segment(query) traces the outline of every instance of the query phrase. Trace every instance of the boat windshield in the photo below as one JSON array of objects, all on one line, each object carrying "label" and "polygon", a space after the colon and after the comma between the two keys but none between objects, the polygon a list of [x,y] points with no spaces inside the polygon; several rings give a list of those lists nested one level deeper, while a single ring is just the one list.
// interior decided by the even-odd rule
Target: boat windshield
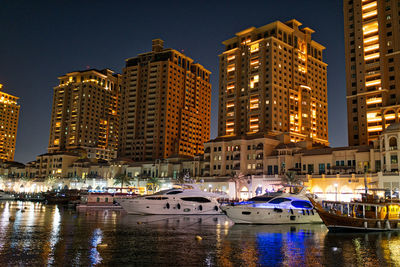
[{"label": "boat windshield", "polygon": [[172,192],[168,192],[165,194],[169,195],[173,195],[182,193],[184,191],[170,191]]},{"label": "boat windshield", "polygon": [[268,196],[264,196],[265,195],[261,196],[257,196],[249,199],[248,201],[266,202],[267,202],[274,198],[275,197]]},{"label": "boat windshield", "polygon": [[184,201],[189,201],[194,202],[205,203],[212,202],[208,199],[203,197],[182,197],[181,199]]},{"label": "boat windshield", "polygon": [[291,199],[287,198],[276,198],[267,203],[272,204],[279,204],[283,202],[291,201]]},{"label": "boat windshield", "polygon": [[164,195],[169,194],[167,195],[174,194],[178,194],[184,191],[177,189],[166,189],[168,190],[163,190],[153,194],[154,195]]},{"label": "boat windshield", "polygon": [[291,202],[291,205],[295,207],[296,208],[309,208],[307,209],[313,208],[313,207],[309,201],[301,200],[295,200]]}]

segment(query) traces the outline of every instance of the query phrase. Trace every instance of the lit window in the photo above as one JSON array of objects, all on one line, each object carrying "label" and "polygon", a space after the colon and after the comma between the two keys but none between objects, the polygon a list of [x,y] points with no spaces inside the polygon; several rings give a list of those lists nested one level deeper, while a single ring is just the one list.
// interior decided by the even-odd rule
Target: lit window
[{"label": "lit window", "polygon": [[254,88],[259,81],[259,75],[256,75],[250,78],[250,88]]},{"label": "lit window", "polygon": [[253,53],[259,51],[259,43],[257,43],[250,46],[250,52]]}]

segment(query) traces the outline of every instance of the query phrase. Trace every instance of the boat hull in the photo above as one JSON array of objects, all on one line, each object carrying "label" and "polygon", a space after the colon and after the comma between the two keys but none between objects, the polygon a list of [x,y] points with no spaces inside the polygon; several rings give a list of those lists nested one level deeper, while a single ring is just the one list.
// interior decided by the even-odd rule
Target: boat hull
[{"label": "boat hull", "polygon": [[16,200],[16,199],[13,195],[5,194],[1,194],[0,197],[0,201],[3,200]]},{"label": "boat hull", "polygon": [[341,232],[348,231],[352,232],[357,231],[396,231],[400,230],[400,220],[383,220],[377,219],[357,218],[331,213],[324,211],[318,211],[320,216],[327,227],[330,231],[337,232]]},{"label": "boat hull", "polygon": [[317,223],[322,223],[322,221],[318,214],[312,210],[303,210],[283,209],[265,208],[261,208],[241,206],[222,206],[221,208],[226,215],[233,221],[238,224],[294,224]]},{"label": "boat hull", "polygon": [[127,199],[119,199],[117,201],[128,214],[155,215],[212,215],[223,214],[219,207],[219,203],[215,201],[212,201],[208,203],[194,203],[177,199],[171,199],[167,201],[163,200],[149,200]]},{"label": "boat hull", "polygon": [[[310,200],[316,209],[322,220],[328,229],[333,232],[356,232],[363,231],[361,232],[382,231],[396,231],[400,230],[400,219],[386,219],[354,217],[343,214],[339,211],[333,211],[329,212],[322,207],[321,204],[317,203],[314,199],[310,198]],[[373,204],[365,203],[365,205],[375,205]],[[355,203],[359,205],[362,205],[362,203]]]}]

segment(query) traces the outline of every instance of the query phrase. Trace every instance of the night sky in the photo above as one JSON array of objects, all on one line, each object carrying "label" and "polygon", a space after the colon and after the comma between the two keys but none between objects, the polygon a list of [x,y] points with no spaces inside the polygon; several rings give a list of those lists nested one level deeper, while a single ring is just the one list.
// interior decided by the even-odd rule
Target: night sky
[{"label": "night sky", "polygon": [[89,68],[108,68],[120,73],[126,59],[151,50],[151,40],[157,38],[164,39],[164,47],[180,50],[211,71],[212,91],[211,139],[217,135],[218,91],[218,56],[224,48],[221,42],[234,36],[235,33],[252,26],[259,27],[277,20],[284,22],[294,18],[314,30],[313,39],[325,46],[324,59],[328,66],[329,138],[332,146],[347,146],[347,130],[343,25],[342,0],[304,0],[224,1],[106,1],[96,0],[78,1],[2,0],[0,4],[0,83],[4,84],[4,91],[20,98],[21,110],[18,129],[15,160],[25,163],[35,159],[37,155],[47,152],[53,89],[58,83],[57,77],[71,71]]}]

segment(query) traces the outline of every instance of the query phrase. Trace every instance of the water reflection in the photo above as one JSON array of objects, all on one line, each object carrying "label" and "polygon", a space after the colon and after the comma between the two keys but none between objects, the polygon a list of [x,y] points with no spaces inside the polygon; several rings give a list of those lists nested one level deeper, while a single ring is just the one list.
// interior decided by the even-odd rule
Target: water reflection
[{"label": "water reflection", "polygon": [[325,237],[324,244],[324,255],[326,258],[326,262],[344,262],[349,265],[359,266],[363,265],[376,266],[380,266],[384,265],[391,266],[400,266],[400,260],[399,253],[400,249],[400,235],[396,232],[379,232],[375,233],[361,233],[357,234],[341,233],[330,233]]},{"label": "water reflection", "polygon": [[[21,265],[41,266],[48,265],[85,266],[103,265],[127,266],[156,266],[160,265],[183,266],[316,266],[324,265],[353,266],[375,265],[400,266],[400,238],[399,233],[341,234],[328,233],[324,225],[288,225],[278,226],[258,225],[233,225],[231,221],[224,216],[139,216],[123,215],[113,212],[91,212],[80,214],[60,206],[13,202],[0,202],[0,265],[10,266]],[[14,217],[16,221],[9,221],[10,216]]]},{"label": "water reflection", "polygon": [[327,232],[326,228],[321,225],[284,225],[276,226],[262,225],[258,226],[250,225],[236,225],[231,228],[228,236],[224,243],[221,253],[222,265],[227,263],[228,259],[231,259],[231,265],[238,262],[242,265],[256,266],[260,265],[265,266],[269,266],[284,265],[288,266],[301,265],[317,265],[320,261],[320,255],[315,251],[315,247],[319,247],[322,238]]},{"label": "water reflection", "polygon": [[97,247],[102,241],[102,233],[101,229],[98,228],[93,231],[93,235],[91,240],[91,244],[92,248],[90,250],[90,260],[92,265],[95,265],[101,262],[102,259],[99,252],[98,253]]}]

